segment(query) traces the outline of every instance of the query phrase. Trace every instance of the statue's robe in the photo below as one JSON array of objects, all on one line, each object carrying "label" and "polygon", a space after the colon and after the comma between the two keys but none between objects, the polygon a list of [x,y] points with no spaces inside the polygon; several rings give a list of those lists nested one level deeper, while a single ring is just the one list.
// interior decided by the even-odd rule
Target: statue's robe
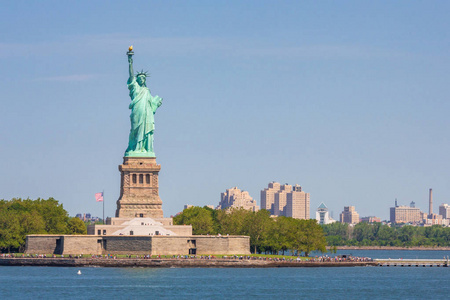
[{"label": "statue's robe", "polygon": [[131,101],[129,108],[131,112],[130,118],[131,122],[131,128],[129,138],[129,144],[127,149],[125,155],[130,152],[149,152],[153,153],[153,132],[155,128],[154,119],[154,115],[157,109],[162,103],[162,99],[158,96],[152,97],[149,90],[146,86],[141,86],[136,82],[136,77],[133,77],[127,81]]}]

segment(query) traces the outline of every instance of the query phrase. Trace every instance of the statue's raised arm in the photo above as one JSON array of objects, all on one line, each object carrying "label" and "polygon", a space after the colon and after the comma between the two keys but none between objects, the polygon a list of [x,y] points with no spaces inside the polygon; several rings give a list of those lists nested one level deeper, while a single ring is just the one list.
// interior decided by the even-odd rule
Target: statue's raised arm
[{"label": "statue's raised arm", "polygon": [[129,50],[127,53],[128,57],[129,69],[129,80],[127,81],[131,82],[134,77],[133,63],[133,59],[132,57],[134,53],[132,52],[133,48],[133,46],[131,46],[130,45]]}]

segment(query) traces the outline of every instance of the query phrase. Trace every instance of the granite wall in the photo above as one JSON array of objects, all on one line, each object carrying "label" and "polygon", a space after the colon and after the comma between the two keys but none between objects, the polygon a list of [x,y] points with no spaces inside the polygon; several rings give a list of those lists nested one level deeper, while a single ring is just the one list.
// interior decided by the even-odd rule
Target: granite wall
[{"label": "granite wall", "polygon": [[115,254],[136,254],[143,255],[152,254],[152,236],[103,236],[104,253]]},{"label": "granite wall", "polygon": [[26,238],[26,242],[25,253],[34,254],[59,254],[61,251],[61,244],[60,235],[28,235]]},{"label": "granite wall", "polygon": [[124,236],[60,235],[28,235],[26,243],[26,253],[35,254],[112,254],[123,254],[142,255],[146,254],[157,255],[183,255],[194,254],[201,255],[210,254],[214,255],[221,254],[250,254],[250,239],[246,236],[197,236],[193,235],[179,236]]},{"label": "granite wall", "polygon": [[102,239],[97,236],[90,236],[84,235],[86,236],[74,235],[65,235],[61,236],[62,244],[61,246],[62,250],[61,254],[102,254]]}]

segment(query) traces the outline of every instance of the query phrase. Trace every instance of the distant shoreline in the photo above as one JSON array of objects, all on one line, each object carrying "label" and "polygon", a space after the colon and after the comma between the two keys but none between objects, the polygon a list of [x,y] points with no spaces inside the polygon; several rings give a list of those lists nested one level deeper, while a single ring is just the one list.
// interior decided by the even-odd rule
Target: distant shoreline
[{"label": "distant shoreline", "polygon": [[0,266],[38,266],[61,267],[142,267],[165,268],[259,268],[314,267],[347,267],[370,266],[375,266],[379,263],[370,261],[366,262],[307,262],[303,261],[299,262],[259,260],[219,259],[100,259],[82,258],[78,259],[68,258],[0,258]]},{"label": "distant shoreline", "polygon": [[[433,250],[446,251],[450,251],[450,247],[405,247],[385,246],[336,246],[337,251],[338,250]],[[328,251],[334,247],[327,247]]]}]

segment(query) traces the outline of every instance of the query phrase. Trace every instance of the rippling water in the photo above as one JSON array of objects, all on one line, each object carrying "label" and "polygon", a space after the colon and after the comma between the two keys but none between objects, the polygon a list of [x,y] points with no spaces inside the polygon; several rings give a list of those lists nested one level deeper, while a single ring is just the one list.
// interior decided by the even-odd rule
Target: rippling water
[{"label": "rippling water", "polygon": [[[166,269],[144,268],[98,268],[44,267],[0,267],[0,299],[7,299],[156,299],[160,298],[181,299],[214,298],[212,299],[229,298],[235,299],[260,298],[271,299],[275,298],[332,299],[431,299],[448,299],[450,292],[450,268],[424,267],[353,267],[331,268],[280,268],[258,269],[204,269],[200,268],[188,269],[174,268]],[[425,259],[423,251],[408,251],[410,255],[420,256]],[[388,251],[392,258],[403,257],[398,251]],[[79,268],[83,275],[76,275]],[[359,255],[368,256],[363,254],[370,251],[364,251]]]}]

